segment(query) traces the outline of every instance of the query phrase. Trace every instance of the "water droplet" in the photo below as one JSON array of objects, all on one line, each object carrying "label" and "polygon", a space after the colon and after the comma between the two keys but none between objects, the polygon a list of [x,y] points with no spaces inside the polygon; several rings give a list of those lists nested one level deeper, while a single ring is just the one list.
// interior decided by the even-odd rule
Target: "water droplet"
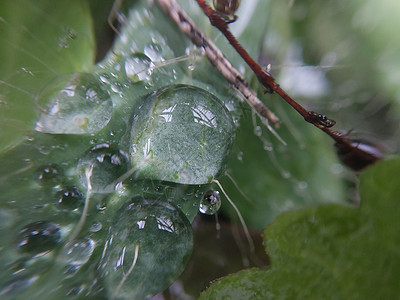
[{"label": "water droplet", "polygon": [[106,144],[100,144],[93,147],[78,161],[78,170],[81,184],[88,189],[87,169],[92,168],[92,173],[90,177],[91,191],[98,193],[108,193],[113,191],[118,183],[118,179],[128,170],[128,159],[126,154],[121,150],[119,150],[105,143]]},{"label": "water droplet", "polygon": [[102,200],[100,201],[96,204],[96,208],[100,211],[104,211],[107,207],[106,202]]},{"label": "water droplet", "polygon": [[56,164],[51,164],[47,165],[42,165],[38,167],[35,173],[35,176],[40,184],[44,186],[51,186],[56,185],[61,183],[63,179],[63,171],[61,167]]},{"label": "water droplet", "polygon": [[262,136],[262,130],[261,126],[256,126],[254,129],[254,134],[259,137]]},{"label": "water droplet", "polygon": [[189,64],[188,67],[189,70],[192,71],[195,69],[195,65],[193,64]]},{"label": "water droplet", "polygon": [[243,159],[243,152],[241,151],[239,151],[237,155],[237,159],[240,161],[244,160]]},{"label": "water droplet", "polygon": [[28,69],[24,67],[21,67],[21,71],[25,73],[26,74],[31,75],[29,76],[34,76],[33,72]]},{"label": "water droplet", "polygon": [[155,62],[160,61],[164,61],[164,59],[162,55],[162,49],[160,45],[156,43],[151,43],[151,44],[145,47],[143,51],[146,56],[150,58],[151,61]]},{"label": "water droplet", "polygon": [[57,203],[59,208],[69,210],[73,210],[79,207],[83,202],[83,197],[81,192],[77,187],[71,186],[70,187],[66,187],[61,190],[58,191],[56,195],[57,197]]},{"label": "water droplet", "polygon": [[68,85],[59,91],[56,95],[52,97],[41,115],[39,120],[36,124],[35,130],[46,133],[61,134],[81,134],[94,133],[106,126],[111,118],[112,110],[112,102],[109,94],[94,75],[84,73],[80,73],[75,75]]},{"label": "water droplet", "polygon": [[265,151],[270,151],[268,152],[273,151],[273,149],[274,149],[272,144],[268,143],[264,143],[264,147],[263,147]]},{"label": "water droplet", "polygon": [[92,254],[95,247],[95,243],[92,239],[88,238],[85,238],[67,243],[64,248],[64,253],[66,261],[69,265],[80,266],[84,264],[88,261]]},{"label": "water droplet", "polygon": [[51,251],[59,242],[61,237],[60,230],[59,226],[54,223],[45,221],[37,221],[39,222],[34,222],[27,225],[20,230],[19,230],[16,241],[17,241],[17,245],[20,251],[31,254],[35,257],[41,256]]},{"label": "water droplet", "polygon": [[99,75],[99,80],[104,83],[106,84],[110,84],[110,75],[106,73],[103,73]]},{"label": "water droplet", "polygon": [[137,174],[138,178],[142,178],[188,184],[203,184],[208,183],[210,178],[216,177],[224,166],[231,146],[234,133],[234,127],[231,116],[222,102],[216,97],[204,90],[196,87],[184,85],[173,85],[158,90],[139,100],[137,108],[140,112],[136,112],[138,116],[134,121],[131,132],[131,157],[134,166],[140,166]]},{"label": "water droplet", "polygon": [[96,222],[92,224],[89,230],[91,232],[97,232],[101,230],[102,228],[102,223],[98,222]]},{"label": "water droplet", "polygon": [[58,46],[61,48],[68,48],[71,42],[77,38],[77,34],[76,31],[71,28],[65,26],[63,35],[58,39]]},{"label": "water droplet", "polygon": [[[183,269],[187,258],[191,251],[193,239],[191,226],[185,215],[174,206],[165,201],[140,199],[133,199],[129,195],[124,199],[118,199],[123,205],[113,218],[108,237],[107,247],[99,268],[105,284],[110,294],[116,293],[116,298],[133,299],[145,299],[147,295],[157,293],[168,287],[179,275]],[[124,283],[116,290],[123,279]],[[138,258],[135,263],[135,252]]]},{"label": "water droplet", "polygon": [[304,181],[299,181],[297,185],[298,185],[298,189],[300,190],[304,190],[308,188],[308,183]]},{"label": "water droplet", "polygon": [[203,197],[200,202],[199,211],[204,214],[213,215],[218,211],[221,205],[221,201],[219,192],[214,190],[209,190],[211,191],[207,191]]},{"label": "water droplet", "polygon": [[125,64],[125,70],[126,74],[132,81],[136,82],[146,80],[150,80],[150,76],[151,76],[154,65],[151,60],[148,56],[142,53],[135,53],[130,57],[126,59]]}]

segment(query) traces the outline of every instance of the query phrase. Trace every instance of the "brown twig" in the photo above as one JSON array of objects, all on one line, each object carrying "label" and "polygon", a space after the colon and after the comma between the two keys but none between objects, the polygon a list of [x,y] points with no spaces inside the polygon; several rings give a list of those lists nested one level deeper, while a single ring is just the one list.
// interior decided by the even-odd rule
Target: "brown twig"
[{"label": "brown twig", "polygon": [[182,32],[188,36],[195,45],[204,49],[206,55],[209,60],[227,80],[230,83],[242,94],[246,101],[255,111],[264,123],[269,126],[268,122],[274,125],[277,127],[279,123],[279,118],[273,113],[255,96],[255,92],[251,89],[243,77],[231,64],[213,42],[208,39],[196,26],[190,18],[180,7],[175,0],[156,0],[161,7],[171,18],[175,22]]},{"label": "brown twig", "polygon": [[308,122],[319,128],[324,127],[332,127],[335,121],[327,119],[326,115],[321,115],[307,110],[291,98],[276,82],[272,75],[266,71],[255,61],[251,57],[245,49],[240,44],[230,31],[228,28],[228,23],[219,13],[214,10],[203,0],[196,0],[205,14],[209,19],[211,24],[220,30],[235,49],[256,75],[260,83],[266,88],[268,93],[276,93],[279,95],[301,115]]}]

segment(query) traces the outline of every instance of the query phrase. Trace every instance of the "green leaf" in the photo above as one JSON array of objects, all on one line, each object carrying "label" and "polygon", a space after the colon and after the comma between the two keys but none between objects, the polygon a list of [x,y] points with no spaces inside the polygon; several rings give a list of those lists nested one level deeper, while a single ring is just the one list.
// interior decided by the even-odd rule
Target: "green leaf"
[{"label": "green leaf", "polygon": [[400,235],[398,230],[400,206],[397,200],[400,192],[397,175],[400,169],[400,157],[374,165],[361,175],[361,207],[357,208],[334,205],[325,205],[305,210],[287,212],[278,217],[264,232],[264,240],[267,252],[270,256],[272,266],[267,270],[254,269],[246,270],[218,281],[202,294],[201,299],[306,299],[397,299],[400,289],[398,282],[400,266],[400,256],[398,250]]},{"label": "green leaf", "polygon": [[32,1],[18,0],[16,1],[2,1],[0,5],[0,56],[4,58],[0,68],[0,151],[10,147],[21,139],[27,130],[32,130],[38,112],[37,102],[43,95],[46,86],[60,79],[65,82],[64,75],[77,71],[87,70],[92,66],[94,59],[94,41],[89,7],[86,1],[58,1],[56,6],[51,0]]},{"label": "green leaf", "polygon": [[[189,42],[157,7],[144,1],[135,3],[127,12],[127,19],[114,46],[105,59],[91,69],[71,74],[57,73],[56,80],[42,85],[37,82],[38,97],[27,110],[37,108],[40,115],[36,118],[23,117],[24,122],[36,123],[35,131],[26,132],[23,140],[2,152],[0,156],[2,171],[0,178],[0,212],[1,220],[0,263],[7,266],[0,276],[0,294],[7,297],[64,298],[68,295],[95,297],[141,298],[158,293],[170,285],[182,272],[192,248],[192,234],[190,225],[198,211],[201,198],[209,187],[208,181],[223,171],[233,137],[233,120],[238,106],[229,86],[204,57],[194,66],[189,68],[195,54],[191,53],[180,60],[175,60],[176,56],[184,55]],[[173,168],[173,175],[182,169],[174,165],[179,158],[188,168],[177,176],[183,178],[189,170],[189,180],[177,180],[158,171],[139,177],[137,172],[146,161],[133,156],[133,145],[139,136],[152,141],[154,156],[163,164]],[[163,122],[162,111],[175,104],[179,107],[171,114],[172,122]],[[176,97],[157,99],[155,104],[146,100],[163,92]],[[202,78],[221,83],[214,87]],[[141,129],[142,125],[155,130],[157,134]],[[203,147],[198,156],[193,156],[199,145]],[[139,252],[136,264],[134,260],[136,247]],[[194,185],[182,185],[170,181],[189,183]],[[47,236],[49,227],[55,238]],[[229,101],[230,111],[223,105]]]}]

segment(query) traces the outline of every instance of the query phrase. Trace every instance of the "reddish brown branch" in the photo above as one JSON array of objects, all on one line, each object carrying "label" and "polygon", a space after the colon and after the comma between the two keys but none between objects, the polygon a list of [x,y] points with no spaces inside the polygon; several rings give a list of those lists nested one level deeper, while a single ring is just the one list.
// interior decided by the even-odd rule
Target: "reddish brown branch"
[{"label": "reddish brown branch", "polygon": [[344,161],[347,165],[356,170],[360,170],[369,165],[381,159],[381,155],[378,155],[378,152],[369,152],[362,149],[362,144],[353,141],[340,133],[329,129],[337,123],[323,115],[307,110],[288,95],[276,82],[272,75],[260,67],[258,63],[252,59],[252,58],[244,48],[240,44],[228,28],[229,22],[221,14],[214,10],[207,4],[205,0],[196,0],[198,4],[210,21],[212,25],[219,29],[224,35],[229,42],[257,76],[258,80],[266,89],[268,93],[276,93],[298,112],[304,119],[327,134],[336,141],[335,146],[338,150],[339,156],[343,160],[339,153],[343,152],[350,153],[349,155],[359,160],[358,167],[351,166],[346,162]]}]

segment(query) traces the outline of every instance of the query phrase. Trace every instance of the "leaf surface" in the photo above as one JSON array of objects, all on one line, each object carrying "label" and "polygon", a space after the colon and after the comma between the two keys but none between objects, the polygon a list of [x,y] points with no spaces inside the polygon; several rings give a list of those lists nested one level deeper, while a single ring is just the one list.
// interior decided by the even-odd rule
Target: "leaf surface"
[{"label": "leaf surface", "polygon": [[324,299],[364,299],[368,298],[397,299],[399,291],[400,256],[396,246],[400,242],[399,225],[399,202],[397,201],[400,190],[397,180],[397,175],[400,169],[400,159],[396,158],[375,165],[361,175],[361,206],[357,208],[335,205],[323,205],[313,208],[285,213],[279,216],[264,232],[265,249],[270,256],[272,266],[267,270],[254,269],[246,270],[219,280],[203,293],[201,299],[228,299],[232,297],[236,299]]}]

